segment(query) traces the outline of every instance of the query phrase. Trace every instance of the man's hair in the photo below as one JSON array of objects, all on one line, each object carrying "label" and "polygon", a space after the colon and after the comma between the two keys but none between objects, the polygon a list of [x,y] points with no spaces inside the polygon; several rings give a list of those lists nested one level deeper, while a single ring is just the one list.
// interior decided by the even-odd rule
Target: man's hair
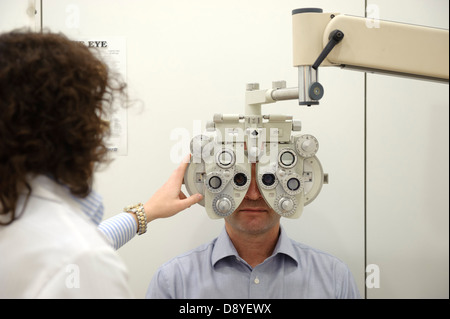
[{"label": "man's hair", "polygon": [[27,181],[34,176],[43,174],[68,187],[73,195],[80,197],[86,197],[91,189],[94,164],[107,162],[107,148],[104,140],[109,134],[109,125],[104,119],[112,112],[113,100],[119,96],[126,96],[124,83],[117,74],[113,75],[104,63],[91,52],[84,44],[70,40],[63,35],[49,32],[37,33],[26,31],[14,31],[0,35],[0,215],[9,215],[9,224],[17,217],[16,206],[19,195],[23,192],[30,194],[32,190]]}]

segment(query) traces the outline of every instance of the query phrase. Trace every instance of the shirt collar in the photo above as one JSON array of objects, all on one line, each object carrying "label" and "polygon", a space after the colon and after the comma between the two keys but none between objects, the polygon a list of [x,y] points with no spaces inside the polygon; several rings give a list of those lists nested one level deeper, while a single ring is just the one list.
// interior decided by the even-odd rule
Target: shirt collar
[{"label": "shirt collar", "polygon": [[101,195],[93,190],[84,198],[80,198],[72,195],[72,199],[79,204],[82,211],[98,226],[103,219],[104,209],[103,203]]},{"label": "shirt collar", "polygon": [[292,242],[292,240],[288,237],[287,233],[281,225],[280,226],[280,234],[279,239],[272,255],[273,256],[277,254],[283,254],[289,257],[294,260],[297,264],[298,265],[300,261],[299,262],[298,256]]},{"label": "shirt collar", "polygon": [[[221,260],[230,256],[238,257],[240,258],[232,242],[227,233],[225,227],[216,240],[212,253],[211,258],[213,268],[217,262]],[[289,257],[299,264],[298,258],[292,243],[286,232],[280,224],[280,233],[278,241],[274,249],[273,255],[267,258],[271,258],[279,254],[283,254]]]},{"label": "shirt collar", "polygon": [[217,262],[225,258],[230,256],[234,256],[238,257],[239,256],[236,250],[229,237],[225,228],[224,227],[222,231],[216,240],[214,246],[211,257],[212,266],[214,267]]}]

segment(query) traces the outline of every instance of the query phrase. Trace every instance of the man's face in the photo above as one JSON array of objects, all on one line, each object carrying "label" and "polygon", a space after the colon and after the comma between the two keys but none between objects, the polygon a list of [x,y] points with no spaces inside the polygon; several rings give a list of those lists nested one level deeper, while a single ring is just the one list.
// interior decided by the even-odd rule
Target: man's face
[{"label": "man's face", "polygon": [[225,217],[225,221],[228,226],[232,227],[237,231],[243,232],[249,234],[261,234],[276,226],[277,228],[279,225],[280,217],[265,201],[258,188],[256,177],[256,164],[252,164],[251,182],[247,192],[243,200],[237,209],[229,216]]}]

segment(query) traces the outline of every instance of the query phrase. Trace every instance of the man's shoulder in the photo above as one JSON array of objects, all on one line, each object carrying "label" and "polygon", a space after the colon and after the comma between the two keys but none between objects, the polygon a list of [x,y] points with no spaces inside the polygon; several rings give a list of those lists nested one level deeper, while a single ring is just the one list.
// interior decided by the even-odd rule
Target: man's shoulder
[{"label": "man's shoulder", "polygon": [[315,248],[303,243],[294,240],[289,238],[291,242],[295,252],[300,260],[307,261],[320,260],[323,262],[334,264],[341,264],[345,265],[342,260],[328,252]]},{"label": "man's shoulder", "polygon": [[176,265],[190,263],[205,259],[210,260],[211,255],[217,238],[215,238],[209,242],[200,245],[192,249],[178,255],[169,260],[160,266],[160,269],[165,268],[170,268]]}]

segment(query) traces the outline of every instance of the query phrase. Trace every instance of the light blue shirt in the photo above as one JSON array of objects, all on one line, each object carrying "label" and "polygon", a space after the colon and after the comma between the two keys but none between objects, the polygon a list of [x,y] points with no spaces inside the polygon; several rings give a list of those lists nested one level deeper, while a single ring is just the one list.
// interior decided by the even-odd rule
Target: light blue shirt
[{"label": "light blue shirt", "polygon": [[174,258],[160,267],[149,285],[146,298],[178,298],[189,299],[198,298],[202,299],[215,298],[220,299],[235,298],[239,299],[312,298],[320,299],[327,298],[361,298],[352,275],[346,265],[336,257],[292,240],[287,235],[285,231],[281,228],[279,239],[272,255],[260,264],[253,268],[240,258],[225,229],[221,233],[216,239],[193,250]]},{"label": "light blue shirt", "polygon": [[104,209],[102,198],[99,194],[92,190],[87,197],[83,198],[72,196],[73,199],[79,204],[82,211],[97,225],[99,230],[105,237],[115,250],[116,250],[132,239],[137,234],[137,223],[131,214],[125,213],[120,213],[104,221],[102,221]]}]

